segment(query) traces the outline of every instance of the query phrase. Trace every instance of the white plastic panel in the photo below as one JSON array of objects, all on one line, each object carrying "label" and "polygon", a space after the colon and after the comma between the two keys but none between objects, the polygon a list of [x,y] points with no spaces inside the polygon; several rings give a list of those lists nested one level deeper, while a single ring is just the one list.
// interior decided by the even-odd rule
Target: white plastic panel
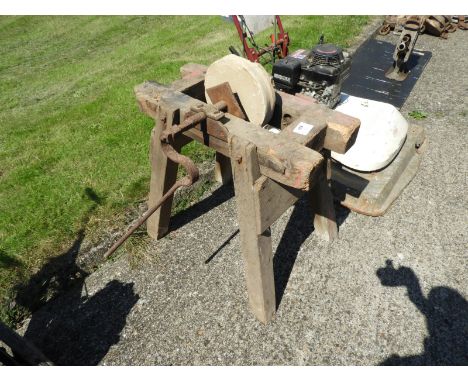
[{"label": "white plastic panel", "polygon": [[398,110],[393,105],[385,103],[352,96],[343,93],[340,102],[335,109],[336,110],[353,117],[360,118],[361,124],[355,144],[344,154],[331,152],[331,157],[344,165],[355,170],[362,171],[376,171],[382,169],[392,161],[398,153],[404,142],[408,131],[408,123]]}]

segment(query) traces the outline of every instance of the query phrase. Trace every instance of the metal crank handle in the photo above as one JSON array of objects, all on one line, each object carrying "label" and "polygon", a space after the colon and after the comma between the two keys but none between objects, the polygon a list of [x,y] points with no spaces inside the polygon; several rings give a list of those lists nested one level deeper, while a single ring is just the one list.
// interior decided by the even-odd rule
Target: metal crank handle
[{"label": "metal crank handle", "polygon": [[160,208],[163,203],[173,195],[178,188],[183,187],[189,187],[199,179],[199,173],[198,169],[195,165],[189,158],[178,153],[169,143],[161,142],[163,151],[170,160],[183,166],[187,172],[187,175],[175,182],[173,186],[168,190],[158,202],[144,213],[129,229],[105,254],[104,257],[107,258],[113,254],[134,232],[138,228],[155,212]]}]

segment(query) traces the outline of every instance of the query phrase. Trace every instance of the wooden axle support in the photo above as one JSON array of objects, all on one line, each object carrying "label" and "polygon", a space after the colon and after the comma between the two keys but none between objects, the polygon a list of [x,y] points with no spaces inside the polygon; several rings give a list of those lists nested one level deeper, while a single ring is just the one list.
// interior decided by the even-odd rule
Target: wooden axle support
[{"label": "wooden axle support", "polygon": [[[302,103],[300,98],[277,92],[279,110],[275,111],[277,121],[290,121],[279,134],[274,134],[236,116],[239,112],[227,99],[223,99],[228,105],[228,110],[220,120],[208,118],[175,138],[175,148],[179,150],[193,139],[216,150],[216,179],[225,184],[233,177],[237,206],[242,252],[244,259],[246,283],[251,309],[261,322],[266,323],[274,317],[276,306],[273,260],[270,226],[305,193],[309,193],[314,215],[315,232],[327,241],[337,238],[337,228],[332,196],[329,186],[328,156],[329,150],[344,152],[353,144],[360,124],[359,120],[334,111],[318,104]],[[136,86],[135,93],[141,110],[154,119],[156,123],[151,135],[150,159],[152,168],[150,185],[149,208],[176,182],[177,166],[163,154],[159,137],[164,128],[180,122],[199,108],[210,111],[214,106],[204,103],[204,66],[189,64],[181,68],[182,78],[168,87],[151,81]],[[147,231],[151,238],[158,239],[168,233],[172,202],[171,197],[147,220]],[[306,134],[298,134],[293,130],[300,121],[314,127]]]}]

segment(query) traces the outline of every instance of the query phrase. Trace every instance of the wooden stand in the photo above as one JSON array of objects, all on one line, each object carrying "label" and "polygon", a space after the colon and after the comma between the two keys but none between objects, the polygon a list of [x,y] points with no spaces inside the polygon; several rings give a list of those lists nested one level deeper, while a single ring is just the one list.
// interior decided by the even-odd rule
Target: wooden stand
[{"label": "wooden stand", "polygon": [[229,143],[231,154],[231,162],[234,175],[234,183],[237,206],[242,251],[244,260],[246,282],[251,308],[257,318],[262,322],[267,323],[274,315],[276,303],[273,269],[273,259],[270,227],[262,227],[262,217],[257,205],[259,194],[255,187],[257,181],[262,177],[258,163],[257,148],[251,143],[240,138],[233,136]]},{"label": "wooden stand", "polygon": [[[224,185],[233,178],[236,197],[242,252],[244,260],[246,282],[250,305],[254,315],[265,324],[274,317],[276,304],[273,268],[273,257],[270,226],[305,193],[309,194],[313,211],[315,232],[323,239],[334,240],[338,234],[332,197],[329,185],[329,162],[327,154],[329,149],[345,151],[354,143],[360,121],[316,104],[312,106],[296,102],[295,97],[279,94],[282,98],[281,109],[274,112],[289,116],[294,121],[279,134],[274,134],[228,113],[219,121],[209,119],[177,137],[176,150],[193,139],[216,149],[216,179]],[[195,75],[182,67],[185,78],[177,81],[170,87],[148,82],[136,87],[135,91],[141,109],[157,121],[152,133],[150,156],[152,170],[150,188],[149,205],[153,204],[176,182],[177,166],[162,153],[159,137],[164,127],[177,123],[191,114],[194,107],[212,107],[203,103],[203,70]],[[172,200],[168,199],[148,221],[148,235],[158,240],[168,232]],[[297,135],[293,130],[298,121],[309,123],[313,128],[307,135]]]}]

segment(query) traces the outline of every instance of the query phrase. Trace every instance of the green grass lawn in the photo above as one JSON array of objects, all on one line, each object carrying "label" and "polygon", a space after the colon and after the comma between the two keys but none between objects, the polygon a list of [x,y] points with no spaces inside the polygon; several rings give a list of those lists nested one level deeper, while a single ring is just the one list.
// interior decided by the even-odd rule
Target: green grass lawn
[{"label": "green grass lawn", "polygon": [[[207,64],[228,53],[228,45],[240,45],[234,26],[218,17],[0,17],[0,319],[12,325],[26,313],[11,308],[16,286],[27,281],[47,261],[68,249],[85,223],[88,232],[94,232],[116,223],[128,205],[144,198],[148,194],[149,180],[148,144],[153,122],[138,111],[133,92],[134,86],[150,78],[166,84],[179,77],[179,67],[188,62]],[[291,17],[283,17],[284,26],[291,36],[291,50],[314,45],[323,32],[327,41],[346,46],[368,21],[368,17]],[[198,162],[213,159],[213,152],[193,143],[184,149]],[[262,34],[257,41],[268,41]]]}]

